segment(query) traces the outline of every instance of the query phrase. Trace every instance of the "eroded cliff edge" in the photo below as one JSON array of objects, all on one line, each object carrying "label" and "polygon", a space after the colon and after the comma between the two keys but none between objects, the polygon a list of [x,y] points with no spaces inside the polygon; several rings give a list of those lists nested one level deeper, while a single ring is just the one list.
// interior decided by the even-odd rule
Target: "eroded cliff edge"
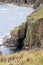
[{"label": "eroded cliff edge", "polygon": [[17,27],[13,28],[10,32],[11,38],[5,41],[4,44],[9,47],[17,47],[18,49],[22,49],[29,48],[27,49],[34,48],[43,48],[43,6],[40,6],[39,9],[34,12],[29,16],[27,18],[26,22]]}]

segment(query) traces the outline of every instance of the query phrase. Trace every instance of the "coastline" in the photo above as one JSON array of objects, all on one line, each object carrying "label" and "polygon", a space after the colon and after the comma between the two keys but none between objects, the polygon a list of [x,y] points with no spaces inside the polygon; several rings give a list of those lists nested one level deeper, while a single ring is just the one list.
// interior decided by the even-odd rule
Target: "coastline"
[{"label": "coastline", "polygon": [[[0,2],[3,5],[3,4],[7,4],[7,5],[16,5],[17,6],[16,4],[13,4],[13,3],[5,3],[5,2]],[[32,8],[31,6],[33,5],[30,5],[28,8],[31,7]],[[19,7],[25,7],[25,6],[19,6]],[[26,7],[27,7],[27,6]],[[28,16],[28,15],[27,15]],[[27,18],[27,17],[26,17]],[[22,22],[23,23],[23,22]],[[3,39],[3,38],[2,39]]]},{"label": "coastline", "polygon": [[18,4],[13,2],[9,3],[5,2],[0,2],[2,4],[6,4],[10,5],[8,4],[13,5],[24,7],[29,7],[33,8],[34,4],[30,5],[32,4]]}]

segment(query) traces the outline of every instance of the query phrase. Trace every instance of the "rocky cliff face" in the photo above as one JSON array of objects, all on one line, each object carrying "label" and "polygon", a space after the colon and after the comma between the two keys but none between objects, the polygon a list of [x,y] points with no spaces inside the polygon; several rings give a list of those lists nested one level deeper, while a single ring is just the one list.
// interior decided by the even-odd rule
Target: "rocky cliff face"
[{"label": "rocky cliff face", "polygon": [[[21,47],[26,48],[26,47],[30,49],[31,48],[41,47],[43,44],[42,40],[43,42],[43,18],[41,19],[40,19],[35,23],[31,24],[31,29],[29,28],[29,24],[24,25],[22,24],[24,26],[20,27],[19,27],[18,31],[16,28],[16,34],[14,29],[14,31],[11,35],[11,38],[12,42],[16,47],[21,48]],[[12,35],[13,33],[13,37]],[[15,35],[14,36],[14,34],[15,34]]]},{"label": "rocky cliff face", "polygon": [[[23,23],[23,24],[16,28],[11,31],[11,40],[12,42],[10,43],[13,43],[15,47],[16,46],[18,48],[23,48],[21,47],[26,48],[26,47],[30,48],[39,47],[43,46],[43,14],[42,16],[43,12],[43,6],[38,9],[40,10],[38,10],[31,15],[27,18],[27,22]],[[41,15],[41,16],[40,17],[40,15]]]},{"label": "rocky cliff face", "polygon": [[[27,22],[24,23],[18,27],[14,29],[10,32],[11,36],[11,40],[12,42],[10,43],[16,44],[14,46],[21,48],[22,48],[23,44],[23,40],[25,39],[26,35],[27,26]],[[13,33],[13,34],[12,35],[12,33]]]},{"label": "rocky cliff face", "polygon": [[38,47],[42,47],[41,46],[43,43],[43,41],[41,44],[41,40],[43,40],[43,18],[41,19],[39,19],[36,23],[32,23],[31,25],[31,29],[28,29],[25,40],[24,41],[24,46],[26,46],[30,48]]},{"label": "rocky cliff face", "polygon": [[17,27],[10,31],[12,32],[10,32],[11,36],[9,46],[11,45],[17,47],[19,49],[23,49],[28,48],[28,49],[32,48],[36,48],[39,47],[37,48],[42,47],[43,49],[43,6],[40,6],[38,10],[33,13],[29,16],[27,18],[26,22],[21,25]]}]

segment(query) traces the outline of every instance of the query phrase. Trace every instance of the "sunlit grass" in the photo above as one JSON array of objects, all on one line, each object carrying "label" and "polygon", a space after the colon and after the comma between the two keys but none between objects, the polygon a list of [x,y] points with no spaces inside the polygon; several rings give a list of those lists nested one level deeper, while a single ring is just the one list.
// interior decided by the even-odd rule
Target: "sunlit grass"
[{"label": "sunlit grass", "polygon": [[[31,20],[32,23],[36,22],[39,19],[43,18],[43,6],[40,6],[39,9],[36,10],[35,12],[32,13],[30,16],[27,17],[27,19],[28,21]],[[31,19],[32,19],[32,20]]]},{"label": "sunlit grass", "polygon": [[2,62],[1,64],[0,62],[0,65],[10,65],[7,63]]},{"label": "sunlit grass", "polygon": [[[7,61],[6,59],[6,63],[5,61],[1,62],[0,61],[0,65],[11,65],[9,64],[16,65],[43,65],[43,50],[41,49],[39,50],[30,50],[26,51],[25,49],[25,51],[21,51],[11,55],[7,56],[6,57]],[[10,61],[8,63],[8,59],[10,58]],[[3,56],[2,57],[3,59]]]}]

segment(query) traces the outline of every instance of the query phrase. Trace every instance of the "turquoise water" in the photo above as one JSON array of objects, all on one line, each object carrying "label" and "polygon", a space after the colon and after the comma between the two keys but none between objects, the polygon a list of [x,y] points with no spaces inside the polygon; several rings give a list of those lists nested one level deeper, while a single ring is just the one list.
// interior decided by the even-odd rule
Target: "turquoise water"
[{"label": "turquoise water", "polygon": [[[1,41],[3,37],[7,35],[7,36],[11,35],[9,34],[11,29],[14,27],[18,26],[19,25],[25,21],[27,16],[28,15],[34,11],[33,8],[29,7],[23,7],[10,4],[0,3],[0,44],[2,44],[2,41]],[[0,52],[1,50],[3,54],[8,54],[14,52],[13,50],[12,52],[12,49],[1,46],[0,48]]]}]

